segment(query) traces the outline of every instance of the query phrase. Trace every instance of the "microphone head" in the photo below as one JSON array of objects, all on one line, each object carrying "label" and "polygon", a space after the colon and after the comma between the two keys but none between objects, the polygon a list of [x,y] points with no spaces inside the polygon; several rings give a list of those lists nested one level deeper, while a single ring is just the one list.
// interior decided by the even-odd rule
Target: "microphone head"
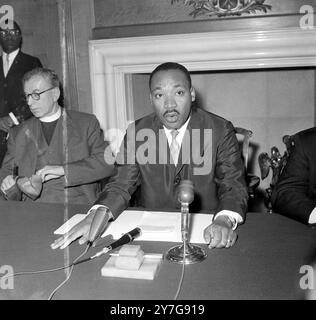
[{"label": "microphone head", "polygon": [[136,228],[132,230],[129,232],[130,236],[134,239],[139,236],[141,235],[141,229],[138,227],[136,227]]},{"label": "microphone head", "polygon": [[190,204],[194,199],[194,189],[193,184],[191,180],[182,180],[179,185],[178,188],[178,201],[181,203],[185,203]]},{"label": "microphone head", "polygon": [[106,229],[108,220],[109,220],[109,216],[107,212],[107,209],[103,207],[99,207],[96,211],[93,218],[90,228],[88,239],[89,242],[92,243],[99,237],[100,237],[105,230]]}]

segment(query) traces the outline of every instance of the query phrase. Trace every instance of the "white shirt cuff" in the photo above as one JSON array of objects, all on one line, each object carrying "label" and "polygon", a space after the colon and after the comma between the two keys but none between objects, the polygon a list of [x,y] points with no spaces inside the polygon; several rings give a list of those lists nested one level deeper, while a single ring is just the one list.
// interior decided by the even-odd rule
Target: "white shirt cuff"
[{"label": "white shirt cuff", "polygon": [[15,116],[11,111],[9,114],[9,115],[12,120],[14,124],[15,125],[19,125],[19,122]]},{"label": "white shirt cuff", "polygon": [[235,219],[236,223],[237,222],[236,226],[233,227],[233,229],[234,231],[237,227],[237,225],[243,222],[243,217],[242,219],[241,215],[236,212],[228,210],[223,210],[219,212],[214,216],[214,219],[219,216],[223,216],[224,215],[229,217]]},{"label": "white shirt cuff", "polygon": [[315,224],[316,222],[316,206],[311,213],[308,221],[309,224]]},{"label": "white shirt cuff", "polygon": [[109,215],[109,220],[114,219],[113,215],[109,209],[109,208],[103,205],[95,205],[93,206],[89,209],[89,210],[86,215],[88,216],[91,213],[95,211],[93,210],[97,210],[100,206],[101,207],[108,209]]}]

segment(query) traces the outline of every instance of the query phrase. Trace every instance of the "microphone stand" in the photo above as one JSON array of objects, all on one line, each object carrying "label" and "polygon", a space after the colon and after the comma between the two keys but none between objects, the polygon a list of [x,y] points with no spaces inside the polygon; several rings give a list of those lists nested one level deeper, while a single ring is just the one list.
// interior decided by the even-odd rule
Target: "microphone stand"
[{"label": "microphone stand", "polygon": [[203,249],[196,245],[190,244],[188,240],[189,222],[189,205],[193,200],[193,186],[191,181],[187,180],[183,180],[180,185],[179,200],[181,204],[181,225],[182,245],[176,246],[168,250],[166,257],[167,260],[178,263],[191,264],[203,261],[207,256]]}]

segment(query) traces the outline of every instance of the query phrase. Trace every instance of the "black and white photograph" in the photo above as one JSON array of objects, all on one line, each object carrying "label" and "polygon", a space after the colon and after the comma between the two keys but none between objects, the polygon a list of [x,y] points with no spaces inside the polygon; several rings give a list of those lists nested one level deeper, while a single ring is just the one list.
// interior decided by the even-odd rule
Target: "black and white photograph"
[{"label": "black and white photograph", "polygon": [[209,301],[231,300],[316,300],[316,0],[2,0],[0,4],[0,301],[51,300],[102,301],[97,310],[104,317],[112,319],[159,317],[210,318],[213,307]]}]

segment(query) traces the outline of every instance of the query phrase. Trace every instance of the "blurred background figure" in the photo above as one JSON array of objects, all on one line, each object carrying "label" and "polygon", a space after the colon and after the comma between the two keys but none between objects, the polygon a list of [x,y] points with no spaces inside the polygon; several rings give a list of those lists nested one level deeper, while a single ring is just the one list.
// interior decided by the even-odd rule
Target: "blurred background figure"
[{"label": "blurred background figure", "polygon": [[0,43],[2,50],[2,56],[0,66],[0,168],[7,148],[6,145],[9,128],[22,122],[32,116],[28,106],[25,100],[22,84],[22,78],[25,73],[37,67],[41,67],[42,65],[39,59],[35,57],[26,54],[21,51],[22,41],[22,33],[18,24],[14,21],[5,21],[7,22],[0,25]]},{"label": "blurred background figure", "polygon": [[316,225],[316,137],[316,127],[312,127],[312,128],[299,132],[293,136],[293,147],[286,164],[281,174],[272,194],[272,203],[274,211],[301,222],[308,225]]}]

